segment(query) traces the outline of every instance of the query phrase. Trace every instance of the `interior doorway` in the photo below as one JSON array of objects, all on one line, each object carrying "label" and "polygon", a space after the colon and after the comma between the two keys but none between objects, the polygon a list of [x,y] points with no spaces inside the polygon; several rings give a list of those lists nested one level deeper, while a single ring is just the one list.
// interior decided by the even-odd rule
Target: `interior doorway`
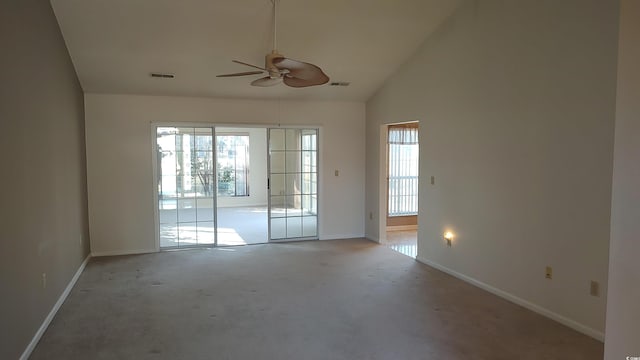
[{"label": "interior doorway", "polygon": [[397,251],[413,258],[417,257],[418,203],[419,179],[419,122],[408,122],[404,123],[387,125],[385,130],[386,136],[385,146],[386,150],[386,181],[385,232],[386,244]]}]

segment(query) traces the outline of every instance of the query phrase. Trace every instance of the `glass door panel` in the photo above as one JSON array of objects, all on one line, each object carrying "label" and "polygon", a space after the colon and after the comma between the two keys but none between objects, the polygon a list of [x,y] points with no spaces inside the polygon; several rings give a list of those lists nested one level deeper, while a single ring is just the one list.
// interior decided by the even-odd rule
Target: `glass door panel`
[{"label": "glass door panel", "polygon": [[317,223],[317,143],[318,129],[286,129],[269,129],[269,176],[270,180],[269,199],[270,241],[310,238],[318,238]]},{"label": "glass door panel", "polygon": [[267,146],[267,128],[243,128],[215,127],[216,147],[217,195],[216,209],[217,229],[217,246],[227,246],[268,243],[268,229],[267,158],[266,150]]},{"label": "glass door panel", "polygon": [[213,171],[213,129],[209,127],[157,127],[156,132],[158,195],[159,229],[160,248],[176,248],[215,244],[214,231],[215,225],[213,187],[213,180],[215,175]]}]

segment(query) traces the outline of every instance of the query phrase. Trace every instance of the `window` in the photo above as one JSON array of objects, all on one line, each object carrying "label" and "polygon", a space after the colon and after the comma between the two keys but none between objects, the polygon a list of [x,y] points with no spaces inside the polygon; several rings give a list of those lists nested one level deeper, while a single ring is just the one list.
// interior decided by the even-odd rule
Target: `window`
[{"label": "window", "polygon": [[418,211],[418,154],[419,152],[417,123],[402,125],[395,125],[389,126],[388,135],[389,157],[388,168],[389,166],[388,195],[388,217],[401,216],[417,215]]},{"label": "window", "polygon": [[216,134],[217,162],[217,174],[218,196],[249,196],[249,134],[223,134]]}]

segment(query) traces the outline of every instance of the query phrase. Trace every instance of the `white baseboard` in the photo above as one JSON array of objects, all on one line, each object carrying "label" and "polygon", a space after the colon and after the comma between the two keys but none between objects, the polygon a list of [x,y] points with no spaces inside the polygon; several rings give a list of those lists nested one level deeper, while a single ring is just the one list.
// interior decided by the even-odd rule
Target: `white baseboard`
[{"label": "white baseboard", "polygon": [[23,353],[19,359],[22,360],[27,360],[33,351],[48,327],[56,314],[66,299],[82,273],[91,257],[90,253],[81,264],[69,283],[39,328]]},{"label": "white baseboard", "polygon": [[471,284],[491,293],[530,310],[560,323],[604,343],[604,333],[573,320],[533,303],[509,293],[465,275],[426,259],[417,256],[417,260],[423,263],[446,273],[459,279]]},{"label": "white baseboard", "polygon": [[91,254],[92,258],[93,257],[114,256],[127,255],[148,254],[146,253],[156,253],[159,251],[155,249],[137,249],[137,250],[115,251],[93,252]]},{"label": "white baseboard", "polygon": [[401,231],[414,230],[418,230],[418,225],[397,225],[393,226],[387,226],[386,229],[388,231]]}]

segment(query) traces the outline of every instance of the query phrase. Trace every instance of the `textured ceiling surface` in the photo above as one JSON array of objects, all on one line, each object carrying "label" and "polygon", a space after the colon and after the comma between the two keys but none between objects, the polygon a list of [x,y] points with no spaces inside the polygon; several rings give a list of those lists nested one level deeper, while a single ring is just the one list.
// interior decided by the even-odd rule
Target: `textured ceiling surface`
[{"label": "textured ceiling surface", "polygon": [[[51,0],[52,5],[83,88],[87,92],[238,98],[268,98],[365,101],[405,62],[430,33],[452,13],[460,0],[279,0],[277,29],[278,51],[287,57],[316,64],[328,74],[332,81],[351,82],[349,87],[334,87],[327,85],[297,89],[282,85],[266,88],[253,87],[248,84],[261,75],[231,78],[216,78],[217,74],[250,71],[248,67],[232,63],[233,59],[264,66],[264,55],[272,49],[272,3],[268,0]],[[176,74],[174,79],[161,79],[149,77],[152,72]]]}]

